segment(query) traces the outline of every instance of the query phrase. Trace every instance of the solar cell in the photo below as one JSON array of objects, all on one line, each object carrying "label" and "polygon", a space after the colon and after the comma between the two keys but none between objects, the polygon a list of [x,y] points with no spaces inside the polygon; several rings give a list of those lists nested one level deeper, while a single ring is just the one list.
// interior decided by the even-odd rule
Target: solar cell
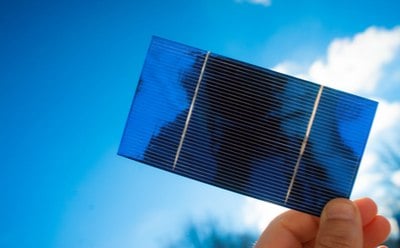
[{"label": "solar cell", "polygon": [[143,68],[118,152],[122,156],[168,171],[232,191],[318,216],[327,202],[336,197],[349,198],[377,107],[374,101],[280,73],[158,37],[153,37]]}]

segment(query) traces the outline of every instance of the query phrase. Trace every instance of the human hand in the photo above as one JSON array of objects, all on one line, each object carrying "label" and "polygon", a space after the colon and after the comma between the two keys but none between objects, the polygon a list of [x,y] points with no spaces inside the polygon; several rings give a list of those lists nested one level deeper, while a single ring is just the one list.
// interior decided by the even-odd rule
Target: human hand
[{"label": "human hand", "polygon": [[374,201],[368,198],[364,198],[353,202],[346,199],[335,199],[330,201],[325,207],[320,218],[292,210],[287,211],[276,218],[272,221],[262,234],[256,244],[254,248],[267,248],[274,247],[285,248],[317,248],[370,248],[375,247],[384,242],[390,232],[390,225],[388,220],[384,217],[377,214],[377,206]]}]

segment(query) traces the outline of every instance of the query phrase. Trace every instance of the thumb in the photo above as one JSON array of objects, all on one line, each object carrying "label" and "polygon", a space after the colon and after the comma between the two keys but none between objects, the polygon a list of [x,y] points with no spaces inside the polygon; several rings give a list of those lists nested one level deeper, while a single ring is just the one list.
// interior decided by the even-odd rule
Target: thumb
[{"label": "thumb", "polygon": [[331,248],[335,247],[348,248],[363,248],[363,238],[362,223],[358,207],[351,201],[347,199],[333,199],[325,207],[322,213],[320,221],[320,225],[315,244],[316,244],[315,248]]}]

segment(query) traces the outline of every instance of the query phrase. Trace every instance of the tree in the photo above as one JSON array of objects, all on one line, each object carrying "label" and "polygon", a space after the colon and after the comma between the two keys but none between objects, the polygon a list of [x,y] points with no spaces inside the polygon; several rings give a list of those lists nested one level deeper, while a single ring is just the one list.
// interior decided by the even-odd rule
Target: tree
[{"label": "tree", "polygon": [[238,232],[223,229],[216,221],[208,221],[196,224],[192,222],[187,225],[184,230],[181,237],[174,241],[165,247],[172,248],[202,248],[206,247],[215,248],[247,248],[252,247],[257,239],[257,237],[254,233]]},{"label": "tree", "polygon": [[[385,206],[389,213],[395,221],[397,225],[398,230],[400,230],[400,177],[400,154],[394,151],[397,149],[392,147],[386,147],[385,151],[381,155],[383,163],[382,167],[383,169],[384,180],[382,182],[383,186],[390,197],[386,197],[381,201]],[[397,240],[389,240],[387,245],[390,247],[396,247],[400,248],[400,237],[398,237]]]}]

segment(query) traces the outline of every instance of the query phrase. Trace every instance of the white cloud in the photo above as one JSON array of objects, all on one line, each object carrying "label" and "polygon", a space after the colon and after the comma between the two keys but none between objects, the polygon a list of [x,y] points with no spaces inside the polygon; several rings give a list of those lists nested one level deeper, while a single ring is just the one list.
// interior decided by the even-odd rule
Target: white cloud
[{"label": "white cloud", "polygon": [[393,183],[394,184],[398,187],[400,187],[400,170],[399,170],[395,172],[394,172],[391,179]]},{"label": "white cloud", "polygon": [[242,210],[243,210],[244,225],[251,227],[256,227],[260,232],[265,229],[265,228],[271,220],[288,209],[274,204],[251,198],[246,198],[244,206]]},{"label": "white cloud", "polygon": [[[275,67],[276,70],[285,73],[293,73],[299,77],[320,83],[338,89],[354,93],[372,94],[376,88],[384,72],[384,67],[394,61],[399,54],[400,48],[400,26],[390,30],[382,28],[372,27],[352,37],[343,38],[339,38],[332,41],[328,48],[326,56],[313,62],[307,71],[300,72],[291,70],[298,67],[295,62],[283,62]],[[392,76],[396,79],[396,74]],[[392,73],[398,73],[397,71]]]},{"label": "white cloud", "polygon": [[[398,70],[390,70],[386,68],[398,68],[400,59],[400,26],[390,29],[371,27],[351,37],[334,39],[330,44],[325,55],[317,59],[307,67],[295,61],[286,61],[279,64],[272,69],[280,72],[293,75],[338,89],[366,96],[377,100],[379,104],[367,147],[364,154],[359,173],[353,192],[353,196],[358,197],[368,196],[377,200],[383,214],[389,215],[395,206],[400,209],[400,204],[395,202],[400,196],[400,192],[394,188],[390,192],[383,186],[385,182],[398,187],[400,183],[400,172],[388,172],[381,157],[383,145],[392,145],[400,140],[400,125],[400,94],[397,100],[390,101],[381,96],[373,95],[380,87],[395,88],[395,85],[389,86],[384,78],[396,79],[389,83],[400,85],[400,78],[393,73],[399,73]],[[247,212],[244,217],[246,221],[263,229],[269,221],[278,214],[272,206],[246,200],[244,208]]]},{"label": "white cloud", "polygon": [[390,30],[372,27],[363,32],[351,38],[343,38],[335,40],[330,44],[326,58],[322,60],[318,60],[313,63],[310,68],[308,74],[311,80],[325,84],[348,91],[355,92],[372,93],[376,88],[378,83],[382,76],[384,66],[390,63],[394,58],[400,47],[400,26]]},{"label": "white cloud", "polygon": [[239,3],[246,2],[253,4],[261,5],[266,7],[271,5],[271,1],[269,0],[237,0],[235,1]]},{"label": "white cloud", "polygon": [[376,99],[379,103],[374,122],[371,130],[370,137],[371,142],[376,141],[380,141],[376,143],[380,143],[386,140],[391,143],[393,142],[392,138],[396,138],[391,131],[394,129],[397,129],[398,125],[400,122],[400,101],[396,102],[389,102],[383,99]]}]

